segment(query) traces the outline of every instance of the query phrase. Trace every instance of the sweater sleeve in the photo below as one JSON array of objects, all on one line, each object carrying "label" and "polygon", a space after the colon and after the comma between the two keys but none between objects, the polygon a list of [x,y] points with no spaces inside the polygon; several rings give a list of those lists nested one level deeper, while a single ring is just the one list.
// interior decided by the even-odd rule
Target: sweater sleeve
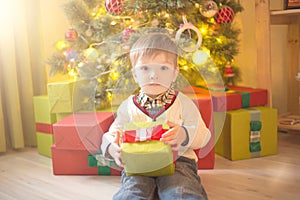
[{"label": "sweater sleeve", "polygon": [[182,124],[186,129],[189,135],[189,141],[187,145],[185,145],[189,148],[194,149],[198,149],[205,146],[208,142],[211,136],[210,130],[207,128],[197,107],[192,100],[183,94],[180,95],[181,102],[182,116],[182,120],[183,120]]},{"label": "sweater sleeve", "polygon": [[129,98],[123,102],[119,107],[117,111],[116,117],[114,121],[111,125],[108,132],[107,132],[103,135],[102,140],[101,148],[103,155],[108,155],[107,152],[109,146],[115,139],[117,131],[122,133],[124,125],[128,122],[129,122],[128,103],[128,102],[130,98]]}]

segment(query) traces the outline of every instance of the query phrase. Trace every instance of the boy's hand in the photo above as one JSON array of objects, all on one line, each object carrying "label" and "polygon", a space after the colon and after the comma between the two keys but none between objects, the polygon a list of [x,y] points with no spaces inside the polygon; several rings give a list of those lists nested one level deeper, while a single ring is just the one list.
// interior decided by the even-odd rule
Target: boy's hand
[{"label": "boy's hand", "polygon": [[181,145],[186,139],[186,135],[185,131],[182,127],[177,124],[171,123],[173,122],[168,121],[167,124],[169,125],[170,129],[161,136],[163,137],[159,140],[165,143],[170,145],[173,151],[178,151],[178,150]]},{"label": "boy's hand", "polygon": [[118,166],[123,167],[123,164],[121,160],[121,156],[120,139],[120,132],[117,132],[116,135],[115,139],[109,146],[108,151],[110,155],[115,161]]}]

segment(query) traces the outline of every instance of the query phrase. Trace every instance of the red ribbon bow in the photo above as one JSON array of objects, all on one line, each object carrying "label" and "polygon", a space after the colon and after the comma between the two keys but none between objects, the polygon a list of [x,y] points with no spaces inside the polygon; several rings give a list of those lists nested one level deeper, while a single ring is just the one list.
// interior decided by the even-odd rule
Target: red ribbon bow
[{"label": "red ribbon bow", "polygon": [[167,129],[163,129],[163,127],[161,124],[156,126],[148,128],[143,128],[136,130],[125,130],[122,136],[122,140],[124,143],[148,141],[153,140],[160,140],[161,137],[163,133],[164,133],[168,130]]}]

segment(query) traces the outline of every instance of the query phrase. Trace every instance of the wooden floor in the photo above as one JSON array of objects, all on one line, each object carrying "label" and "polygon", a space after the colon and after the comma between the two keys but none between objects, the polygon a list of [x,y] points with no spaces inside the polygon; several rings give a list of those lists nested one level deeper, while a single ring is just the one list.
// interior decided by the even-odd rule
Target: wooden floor
[{"label": "wooden floor", "polygon": [[[230,161],[216,155],[215,169],[211,170],[203,170],[199,171],[203,184],[206,189],[210,200],[293,200],[300,199],[300,132],[291,132],[287,133],[279,133],[278,137],[279,139],[278,155],[238,161]],[[42,199],[61,200],[68,200],[111,199],[112,195],[117,191],[120,184],[120,177],[102,176],[54,176],[52,173],[51,159],[38,154],[35,148],[28,148],[18,152],[13,151],[0,155],[0,200],[7,200],[15,199],[20,200],[38,200]]]}]

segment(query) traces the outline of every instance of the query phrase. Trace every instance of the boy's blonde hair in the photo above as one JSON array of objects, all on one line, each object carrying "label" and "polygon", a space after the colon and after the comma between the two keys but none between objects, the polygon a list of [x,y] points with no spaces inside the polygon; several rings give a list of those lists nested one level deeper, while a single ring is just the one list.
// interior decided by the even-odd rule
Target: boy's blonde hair
[{"label": "boy's blonde hair", "polygon": [[153,56],[157,54],[158,53],[164,53],[169,54],[171,60],[173,59],[175,65],[177,66],[178,53],[178,48],[177,46],[167,34],[161,33],[150,33],[140,37],[133,45],[131,48],[130,53],[130,58],[132,66],[134,67],[139,59],[145,56]]}]

